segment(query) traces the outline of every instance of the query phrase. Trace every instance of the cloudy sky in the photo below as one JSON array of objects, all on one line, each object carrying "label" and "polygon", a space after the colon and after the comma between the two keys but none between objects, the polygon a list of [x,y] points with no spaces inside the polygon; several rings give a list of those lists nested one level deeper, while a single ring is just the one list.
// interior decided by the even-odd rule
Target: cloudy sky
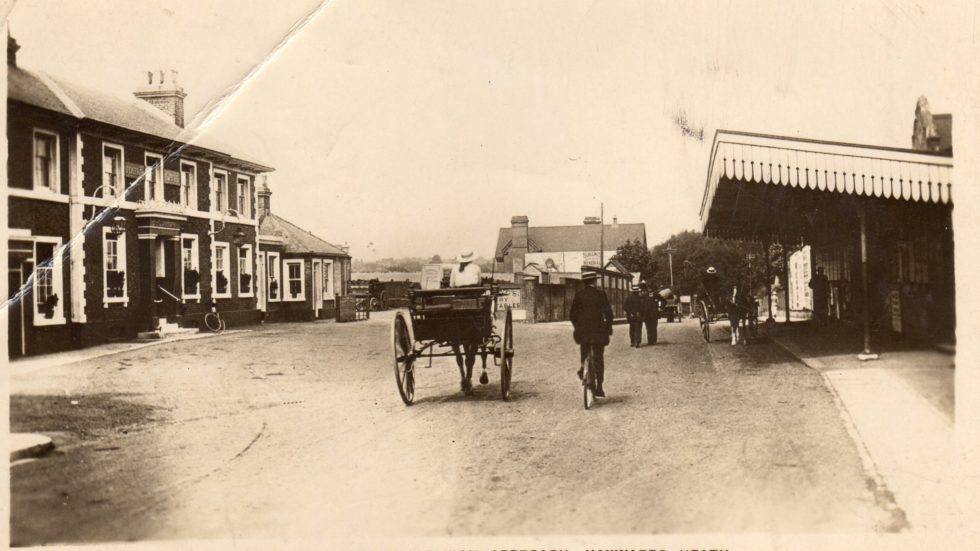
[{"label": "cloudy sky", "polygon": [[974,48],[975,7],[900,0],[876,2],[635,2],[519,1],[505,2],[336,0],[332,2],[237,0],[94,1],[20,0],[9,17],[11,32],[21,45],[19,64],[91,86],[126,94],[142,83],[146,69],[176,69],[187,93],[188,118],[218,105],[213,117],[197,116],[199,128],[277,168],[270,177],[274,211],[331,241],[350,244],[356,257],[450,254],[467,245],[490,257],[497,230],[517,214],[526,214],[534,225],[578,224],[605,204],[606,218],[645,223],[651,245],[680,230],[696,229],[711,139],[718,128],[902,147],[909,147],[916,99],[925,94],[935,112],[955,112],[962,105],[963,53]]}]

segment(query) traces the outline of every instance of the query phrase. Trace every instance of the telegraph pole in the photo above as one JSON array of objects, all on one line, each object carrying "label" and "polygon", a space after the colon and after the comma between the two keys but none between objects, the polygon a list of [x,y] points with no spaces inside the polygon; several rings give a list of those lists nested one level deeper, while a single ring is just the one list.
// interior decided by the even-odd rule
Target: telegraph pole
[{"label": "telegraph pole", "polygon": [[604,204],[600,202],[600,264],[599,268],[602,269],[604,268]]},{"label": "telegraph pole", "polygon": [[670,286],[673,291],[674,285],[674,281],[672,267],[672,252],[676,252],[669,243],[665,251],[668,255],[669,265]]}]

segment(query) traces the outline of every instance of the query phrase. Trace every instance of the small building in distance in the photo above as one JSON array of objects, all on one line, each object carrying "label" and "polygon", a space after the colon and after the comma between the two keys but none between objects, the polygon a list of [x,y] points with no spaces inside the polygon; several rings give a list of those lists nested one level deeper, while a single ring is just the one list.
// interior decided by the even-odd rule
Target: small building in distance
[{"label": "small building in distance", "polygon": [[351,258],[346,249],[328,242],[271,212],[271,192],[264,177],[257,190],[259,219],[258,240],[259,292],[258,307],[266,321],[311,321],[317,319],[330,319],[335,317],[337,297],[347,295],[350,291]]},{"label": "small building in distance", "polygon": [[[512,216],[510,227],[499,229],[495,255],[503,258],[503,266],[498,270],[508,273],[558,273],[572,277],[581,273],[583,265],[599,268],[614,255],[619,247],[631,241],[638,241],[647,247],[645,223],[620,224],[614,216],[612,224],[602,225],[599,219],[594,217],[585,218],[582,225],[531,227],[527,215]],[[600,255],[600,244],[604,252]]]}]

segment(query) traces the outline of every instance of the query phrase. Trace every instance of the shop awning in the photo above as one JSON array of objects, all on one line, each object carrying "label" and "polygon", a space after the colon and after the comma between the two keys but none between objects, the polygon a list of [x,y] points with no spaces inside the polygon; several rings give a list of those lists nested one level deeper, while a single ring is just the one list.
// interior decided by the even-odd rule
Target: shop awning
[{"label": "shop awning", "polygon": [[807,231],[814,212],[827,212],[842,196],[865,197],[884,201],[947,205],[952,203],[952,158],[926,152],[719,130],[714,139],[700,214],[703,234],[711,236],[756,240],[796,239]]}]

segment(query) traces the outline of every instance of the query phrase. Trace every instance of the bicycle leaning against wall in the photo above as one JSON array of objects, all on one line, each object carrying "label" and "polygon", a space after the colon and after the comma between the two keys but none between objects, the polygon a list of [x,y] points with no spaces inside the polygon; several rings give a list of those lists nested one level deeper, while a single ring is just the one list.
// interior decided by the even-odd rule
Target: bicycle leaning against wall
[{"label": "bicycle leaning against wall", "polygon": [[217,309],[216,301],[212,300],[210,304],[210,311],[204,317],[204,326],[210,331],[216,333],[220,333],[224,331],[226,327],[225,322],[221,317],[220,313]]}]

